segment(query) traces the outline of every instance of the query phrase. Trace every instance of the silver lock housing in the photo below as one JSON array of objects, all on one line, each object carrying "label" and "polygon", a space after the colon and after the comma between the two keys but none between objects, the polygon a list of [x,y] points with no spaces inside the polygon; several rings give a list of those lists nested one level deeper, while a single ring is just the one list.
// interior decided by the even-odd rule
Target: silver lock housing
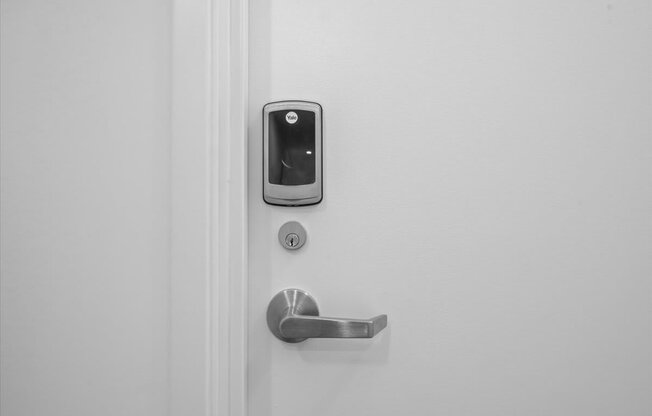
[{"label": "silver lock housing", "polygon": [[279,242],[285,249],[292,250],[296,250],[302,247],[305,243],[307,239],[307,234],[305,229],[299,222],[291,221],[282,225],[279,230],[278,235]]},{"label": "silver lock housing", "polygon": [[283,206],[298,206],[319,204],[322,200],[322,108],[318,103],[296,100],[267,103],[263,109],[263,199],[267,204]]}]

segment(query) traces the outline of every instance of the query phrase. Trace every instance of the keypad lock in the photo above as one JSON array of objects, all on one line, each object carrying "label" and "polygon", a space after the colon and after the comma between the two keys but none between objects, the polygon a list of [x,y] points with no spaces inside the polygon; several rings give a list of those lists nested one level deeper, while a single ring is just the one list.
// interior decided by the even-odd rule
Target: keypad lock
[{"label": "keypad lock", "polygon": [[318,204],[322,199],[322,108],[318,103],[302,101],[283,101],[266,104],[263,109],[263,199],[267,204],[286,206],[297,206]]}]

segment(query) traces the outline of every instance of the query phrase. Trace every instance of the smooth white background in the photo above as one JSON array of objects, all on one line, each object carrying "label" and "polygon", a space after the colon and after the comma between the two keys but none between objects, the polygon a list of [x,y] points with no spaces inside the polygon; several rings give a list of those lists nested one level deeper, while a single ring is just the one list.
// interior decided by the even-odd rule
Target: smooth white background
[{"label": "smooth white background", "polygon": [[[652,221],[652,25],[650,1],[332,1],[278,0],[250,3],[250,316],[250,415],[561,415],[647,415],[652,413]],[[324,106],[324,201],[316,207],[287,208],[264,205],[261,195],[261,107],[267,102],[286,99],[313,100]],[[290,286],[312,291],[324,315],[366,318],[379,313],[389,314],[389,327],[374,340],[312,340],[296,345],[282,344],[269,333],[265,321],[266,305],[276,292]],[[308,229],[308,243],[296,253],[283,250],[275,237],[278,229],[287,220],[298,220]]]},{"label": "smooth white background", "polygon": [[0,412],[3,416],[40,415],[163,415],[167,410],[167,398],[170,183],[170,96],[171,2],[143,0],[131,1],[70,1],[2,0],[2,172],[2,268],[1,399]]}]

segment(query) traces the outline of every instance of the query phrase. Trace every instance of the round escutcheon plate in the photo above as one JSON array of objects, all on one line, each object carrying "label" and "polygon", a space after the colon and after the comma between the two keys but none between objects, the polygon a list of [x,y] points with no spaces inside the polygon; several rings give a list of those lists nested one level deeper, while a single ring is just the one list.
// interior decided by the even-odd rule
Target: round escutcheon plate
[{"label": "round escutcheon plate", "polygon": [[319,312],[317,304],[314,298],[308,293],[299,289],[289,288],[291,289],[285,289],[275,295],[270,302],[267,311],[267,323],[270,330],[277,338],[285,342],[292,343],[303,342],[307,338],[288,338],[283,335],[280,330],[280,326],[281,320],[287,316],[289,312],[299,315],[315,316],[319,316]]}]

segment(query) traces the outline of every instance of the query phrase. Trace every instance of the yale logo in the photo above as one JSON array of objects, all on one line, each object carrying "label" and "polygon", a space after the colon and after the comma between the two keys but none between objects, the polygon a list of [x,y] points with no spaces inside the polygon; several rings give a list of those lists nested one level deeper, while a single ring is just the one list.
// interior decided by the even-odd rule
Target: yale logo
[{"label": "yale logo", "polygon": [[285,117],[286,121],[290,124],[295,124],[298,120],[298,116],[295,112],[291,111],[287,113]]}]

